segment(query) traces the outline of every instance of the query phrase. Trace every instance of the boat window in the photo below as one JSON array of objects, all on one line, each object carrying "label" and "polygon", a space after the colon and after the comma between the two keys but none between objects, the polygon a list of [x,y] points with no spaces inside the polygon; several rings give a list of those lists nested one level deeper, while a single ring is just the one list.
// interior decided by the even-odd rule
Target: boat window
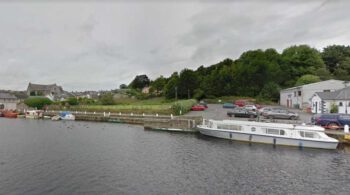
[{"label": "boat window", "polygon": [[279,135],[280,134],[278,129],[267,129],[266,132],[268,134]]},{"label": "boat window", "polygon": [[280,130],[280,135],[285,135],[285,131],[284,130]]},{"label": "boat window", "polygon": [[252,132],[255,132],[256,130],[255,126],[254,128],[253,126],[251,129]]},{"label": "boat window", "polygon": [[301,137],[310,138],[320,138],[320,136],[315,132],[308,132],[300,131],[299,133]]},{"label": "boat window", "polygon": [[234,125],[222,124],[218,124],[217,127],[219,129],[234,130],[241,131],[242,129],[242,127],[238,125]]},{"label": "boat window", "polygon": [[4,109],[4,104],[0,104],[0,109]]}]

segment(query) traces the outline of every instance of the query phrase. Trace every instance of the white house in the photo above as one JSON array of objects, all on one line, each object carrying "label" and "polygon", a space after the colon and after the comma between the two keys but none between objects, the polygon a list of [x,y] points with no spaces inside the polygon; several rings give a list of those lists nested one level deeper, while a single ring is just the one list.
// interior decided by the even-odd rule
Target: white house
[{"label": "white house", "polygon": [[280,91],[280,105],[285,106],[291,108],[311,108],[311,99],[316,92],[331,92],[345,87],[344,81],[330,79],[332,80],[328,80],[299,86],[286,89]]},{"label": "white house", "polygon": [[347,114],[350,113],[350,86],[333,92],[319,92],[315,93],[311,99],[312,103],[312,113],[330,113],[331,111],[332,106],[337,107],[338,113],[343,113]]},{"label": "white house", "polygon": [[17,104],[19,103],[19,99],[15,96],[9,93],[0,92],[0,110],[16,110],[17,108]]}]

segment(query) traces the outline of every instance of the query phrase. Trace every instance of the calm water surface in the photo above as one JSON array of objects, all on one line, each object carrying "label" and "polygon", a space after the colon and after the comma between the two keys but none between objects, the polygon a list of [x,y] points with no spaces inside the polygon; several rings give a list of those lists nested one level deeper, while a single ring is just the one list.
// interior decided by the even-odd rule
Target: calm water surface
[{"label": "calm water surface", "polygon": [[213,138],[195,134],[187,134],[151,131],[144,131],[142,127],[119,124],[79,122],[56,122],[40,120],[10,119],[0,118],[0,194],[350,194],[350,153],[343,150],[330,151],[326,150],[309,149],[299,150],[295,148],[281,147],[274,148],[270,145],[249,144]]}]

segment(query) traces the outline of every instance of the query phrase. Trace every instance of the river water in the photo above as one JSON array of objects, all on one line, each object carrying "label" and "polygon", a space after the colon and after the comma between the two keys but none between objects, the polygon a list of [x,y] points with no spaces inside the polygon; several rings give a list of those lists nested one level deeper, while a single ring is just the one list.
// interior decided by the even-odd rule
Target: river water
[{"label": "river water", "polygon": [[300,149],[289,147],[278,147],[274,148],[270,145],[258,144],[250,144],[208,137],[198,134],[187,134],[152,131],[144,131],[143,127],[121,124],[62,121],[55,122],[42,120],[8,119],[0,118],[0,194],[152,194],[350,194],[350,153],[343,150],[336,150],[332,151],[313,149]]}]

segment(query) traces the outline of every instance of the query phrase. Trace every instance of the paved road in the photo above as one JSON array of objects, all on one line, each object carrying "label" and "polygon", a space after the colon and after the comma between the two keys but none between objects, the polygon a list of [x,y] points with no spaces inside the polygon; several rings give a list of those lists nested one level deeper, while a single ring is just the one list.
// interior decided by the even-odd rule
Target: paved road
[{"label": "paved road", "polygon": [[[206,119],[213,119],[218,120],[229,119],[233,119],[233,118],[227,116],[227,111],[231,110],[229,109],[222,108],[222,105],[220,104],[208,104],[208,109],[204,111],[192,111],[186,114],[186,116],[201,116]],[[294,109],[290,109],[290,110],[299,114],[300,119],[301,120],[296,122],[305,123],[310,123],[310,120],[312,115],[308,113],[305,113],[300,110]],[[248,120],[245,118],[235,118],[235,119],[244,120]]]}]

